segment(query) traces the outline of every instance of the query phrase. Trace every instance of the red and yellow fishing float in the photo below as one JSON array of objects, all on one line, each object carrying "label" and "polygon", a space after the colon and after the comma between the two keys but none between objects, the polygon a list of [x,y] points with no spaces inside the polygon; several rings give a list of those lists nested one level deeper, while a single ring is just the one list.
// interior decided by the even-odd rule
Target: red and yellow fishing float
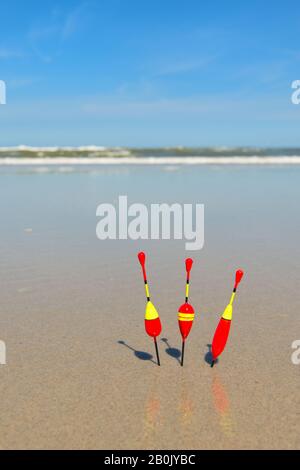
[{"label": "red and yellow fishing float", "polygon": [[160,334],[162,329],[160,319],[157,311],[150,299],[150,293],[148,284],[147,279],[145,264],[146,260],[146,256],[144,252],[138,253],[138,258],[141,265],[144,281],[146,295],[147,301],[145,311],[145,327],[146,333],[154,339],[155,347],[157,358],[157,363],[160,367],[160,361],[157,342],[157,338]]},{"label": "red and yellow fishing float", "polygon": [[185,262],[187,275],[186,280],[186,290],[185,303],[181,305],[178,311],[178,322],[180,331],[182,338],[182,347],[181,362],[181,366],[183,366],[185,341],[189,334],[193,323],[194,317],[194,310],[191,304],[188,303],[189,293],[190,270],[192,269],[193,261],[190,257]]},{"label": "red and yellow fishing float", "polygon": [[211,367],[213,367],[218,357],[223,351],[226,345],[228,338],[230,330],[232,317],[233,307],[233,302],[236,294],[237,288],[244,274],[243,270],[237,270],[235,278],[235,283],[230,301],[225,309],[217,327],[213,338],[212,345],[212,360]]}]

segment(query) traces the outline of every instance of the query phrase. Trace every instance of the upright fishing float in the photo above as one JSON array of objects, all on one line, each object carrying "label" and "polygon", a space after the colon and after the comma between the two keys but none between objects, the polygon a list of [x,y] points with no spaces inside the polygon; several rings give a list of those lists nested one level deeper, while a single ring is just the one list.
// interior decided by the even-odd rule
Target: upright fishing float
[{"label": "upright fishing float", "polygon": [[190,257],[185,262],[187,275],[186,280],[186,290],[185,303],[181,305],[178,311],[178,322],[180,331],[182,338],[182,347],[181,362],[181,366],[183,366],[184,359],[184,355],[185,341],[190,332],[193,323],[194,317],[194,310],[191,304],[188,303],[189,293],[190,270],[192,269],[193,261]]},{"label": "upright fishing float", "polygon": [[230,330],[232,317],[233,306],[233,302],[236,294],[237,288],[244,274],[243,270],[237,270],[235,278],[235,283],[230,301],[230,302],[225,309],[217,327],[213,338],[212,345],[212,360],[211,367],[213,367],[218,357],[223,351],[226,345],[228,338]]},{"label": "upright fishing float", "polygon": [[162,329],[160,319],[157,311],[150,299],[150,293],[148,284],[147,279],[146,270],[145,266],[146,256],[144,252],[138,253],[138,258],[141,265],[144,281],[146,295],[147,301],[145,311],[145,328],[146,332],[149,336],[153,337],[156,351],[157,361],[158,366],[160,366],[160,361],[158,347],[156,338],[160,335]]}]

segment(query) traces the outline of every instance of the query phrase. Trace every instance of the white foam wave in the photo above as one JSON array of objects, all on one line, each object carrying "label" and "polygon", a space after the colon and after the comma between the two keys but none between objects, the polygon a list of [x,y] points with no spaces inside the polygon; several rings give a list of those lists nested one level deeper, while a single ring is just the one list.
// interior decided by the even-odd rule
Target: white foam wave
[{"label": "white foam wave", "polygon": [[[20,146],[4,147],[0,147],[0,152],[6,153],[9,152],[22,152],[41,153],[39,152],[45,153],[49,152],[50,153],[55,153],[60,151],[63,152],[103,152],[107,151],[107,147],[91,145],[87,146],[81,146],[77,147],[69,146],[61,146],[37,147],[33,146],[19,145]],[[119,150],[119,148],[115,148],[115,150]]]},{"label": "white foam wave", "polygon": [[63,166],[74,165],[300,165],[300,156],[257,156],[213,157],[196,157],[192,156],[180,157],[124,157],[120,158],[112,157],[99,158],[79,157],[62,157],[50,158],[47,157],[41,158],[36,157],[32,158],[20,158],[6,157],[0,159],[0,166],[9,165],[16,165],[20,166],[27,165],[38,165],[45,166],[59,165]]}]

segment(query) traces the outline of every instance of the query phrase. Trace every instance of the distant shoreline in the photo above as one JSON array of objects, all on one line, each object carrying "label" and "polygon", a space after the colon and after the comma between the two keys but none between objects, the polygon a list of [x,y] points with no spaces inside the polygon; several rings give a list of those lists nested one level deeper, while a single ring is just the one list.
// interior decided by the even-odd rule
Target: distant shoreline
[{"label": "distant shoreline", "polygon": [[37,147],[21,145],[13,147],[0,147],[0,165],[108,165],[300,165],[300,147],[261,148],[257,147],[196,147],[189,146],[159,147],[108,147],[91,145],[74,147],[68,146]]},{"label": "distant shoreline", "polygon": [[231,147],[154,147],[150,148],[138,147],[106,147],[93,145],[73,147],[69,146],[37,147],[21,145],[14,147],[0,147],[0,166],[29,165],[300,165],[300,147],[285,148]]}]

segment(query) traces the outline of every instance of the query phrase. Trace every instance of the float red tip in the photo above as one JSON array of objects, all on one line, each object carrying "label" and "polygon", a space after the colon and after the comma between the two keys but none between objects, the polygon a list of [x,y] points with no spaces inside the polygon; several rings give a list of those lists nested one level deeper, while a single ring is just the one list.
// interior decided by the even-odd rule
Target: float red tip
[{"label": "float red tip", "polygon": [[140,263],[142,267],[146,264],[145,263],[146,256],[144,252],[139,252],[138,254],[138,258]]},{"label": "float red tip", "polygon": [[145,283],[146,281],[146,273],[145,264],[146,256],[144,252],[139,252],[138,254],[138,258],[142,268],[143,276]]},{"label": "float red tip", "polygon": [[238,285],[242,279],[244,274],[243,270],[237,270],[236,273],[235,281],[235,285],[234,288],[236,289]]},{"label": "float red tip", "polygon": [[189,258],[185,260],[186,268],[187,273],[189,274],[192,268],[193,262],[194,261],[190,258]]}]

